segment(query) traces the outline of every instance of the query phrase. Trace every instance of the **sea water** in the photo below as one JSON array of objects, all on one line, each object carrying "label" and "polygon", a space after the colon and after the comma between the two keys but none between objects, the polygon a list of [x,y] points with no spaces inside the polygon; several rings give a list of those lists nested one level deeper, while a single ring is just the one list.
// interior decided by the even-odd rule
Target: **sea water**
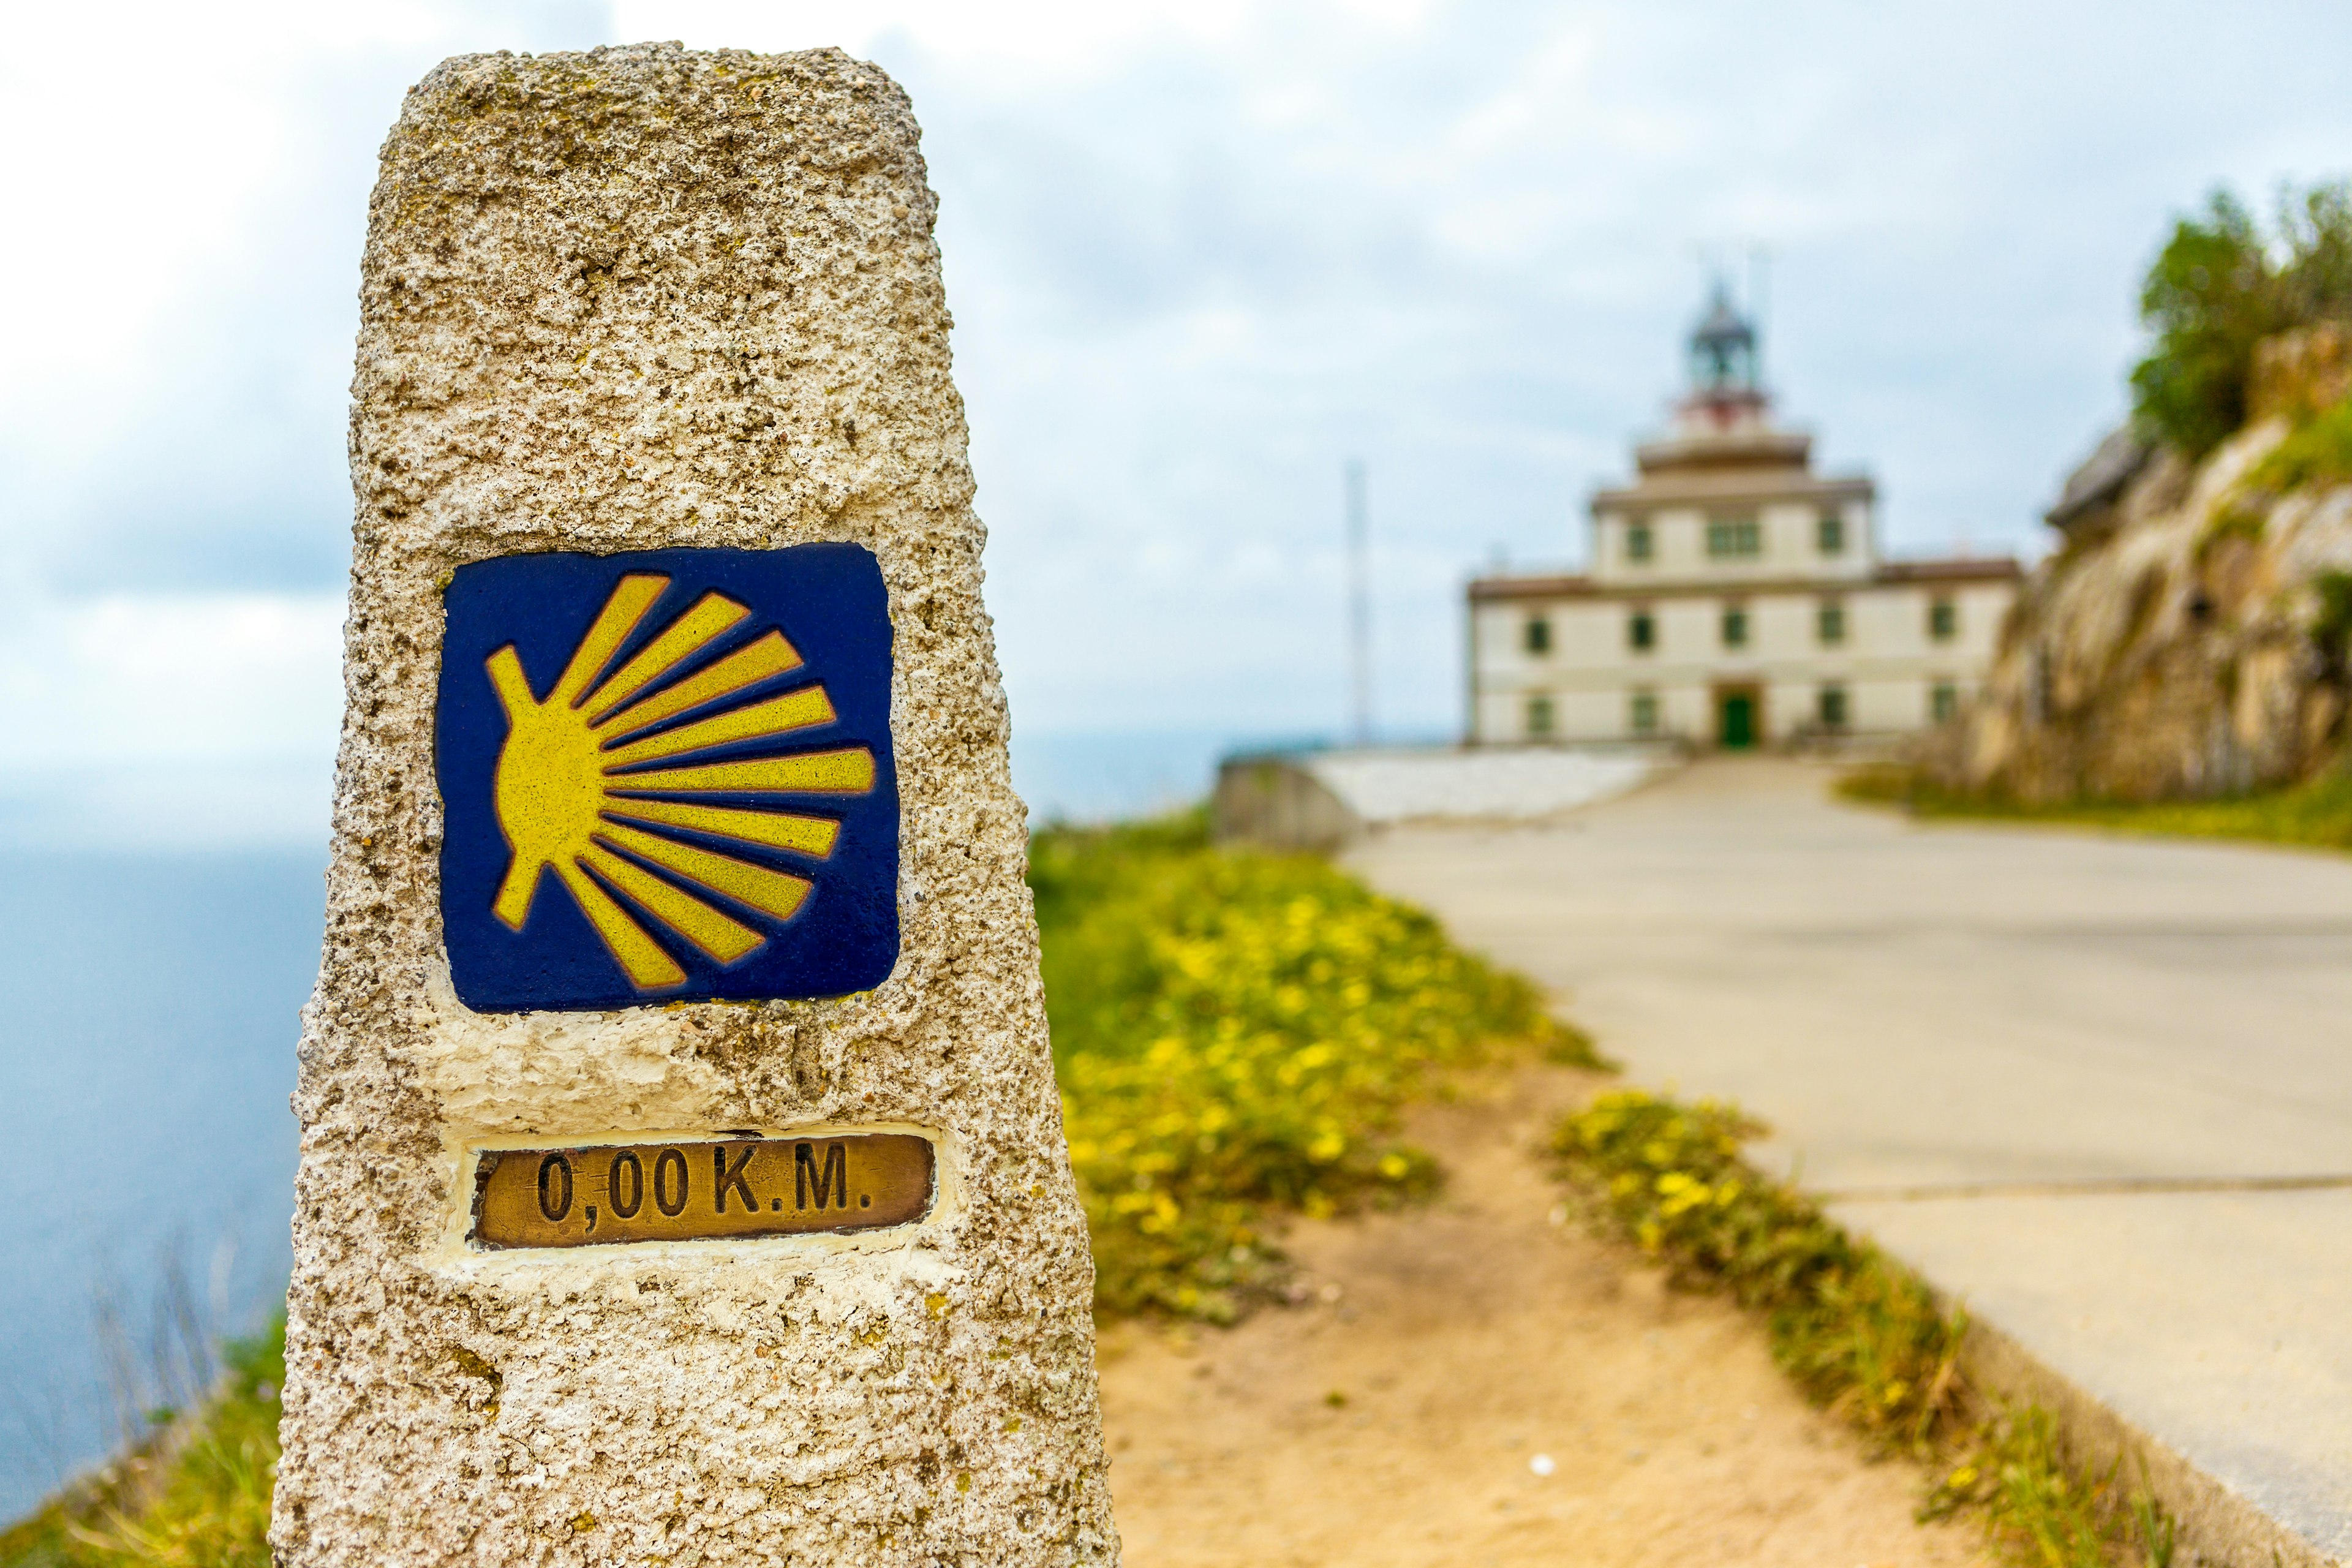
[{"label": "sea water", "polygon": [[121,1437],[120,1420],[186,1387],[188,1337],[248,1334],[264,1327],[281,1298],[290,1262],[289,1230],[297,1132],[289,1109],[299,1013],[317,969],[323,914],[322,852],[296,850],[122,854],[0,851],[0,1521],[23,1511],[66,1477],[104,1456]]},{"label": "sea water", "polygon": [[1162,814],[1205,799],[1213,786],[1219,757],[1235,752],[1271,749],[1281,742],[1266,737],[1211,729],[1102,731],[1023,732],[1016,729],[1011,757],[1013,784],[1036,826],[1056,821],[1095,824]]}]

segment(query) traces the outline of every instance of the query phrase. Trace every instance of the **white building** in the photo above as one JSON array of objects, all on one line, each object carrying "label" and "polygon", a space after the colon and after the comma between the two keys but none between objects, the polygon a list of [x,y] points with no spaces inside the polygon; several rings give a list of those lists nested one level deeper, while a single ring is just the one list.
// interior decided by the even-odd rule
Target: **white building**
[{"label": "white building", "polygon": [[1669,739],[1733,748],[1917,729],[1948,715],[1978,689],[2021,572],[2013,558],[1886,561],[1879,553],[1874,486],[1869,477],[1814,474],[1809,434],[1776,426],[1756,375],[1755,333],[1720,290],[1690,342],[1692,386],[1669,436],[1636,447],[1636,481],[1592,496],[1589,572],[1580,575],[1492,575],[1469,584],[1470,740],[1478,744]]}]

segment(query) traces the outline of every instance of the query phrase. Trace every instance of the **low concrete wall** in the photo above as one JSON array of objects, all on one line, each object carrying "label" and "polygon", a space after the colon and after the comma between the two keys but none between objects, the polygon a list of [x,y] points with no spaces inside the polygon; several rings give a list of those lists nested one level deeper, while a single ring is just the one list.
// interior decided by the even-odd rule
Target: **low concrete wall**
[{"label": "low concrete wall", "polygon": [[1293,756],[1262,754],[1233,757],[1222,761],[1212,805],[1213,833],[1218,843],[1243,842],[1276,850],[1333,853],[1359,835],[1364,826],[1346,804]]},{"label": "low concrete wall", "polygon": [[1246,842],[1285,850],[1332,853],[1368,831],[1407,821],[1526,822],[1548,819],[1636,787],[1682,759],[1671,746],[1409,748],[1254,753],[1223,762],[1212,808],[1215,835],[1221,842]]}]

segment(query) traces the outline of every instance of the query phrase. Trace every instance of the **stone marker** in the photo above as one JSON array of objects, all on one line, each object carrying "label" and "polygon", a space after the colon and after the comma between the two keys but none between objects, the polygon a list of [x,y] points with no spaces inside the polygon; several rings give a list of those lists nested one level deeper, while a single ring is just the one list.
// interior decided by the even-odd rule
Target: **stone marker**
[{"label": "stone marker", "polygon": [[886,75],[831,51],[773,58],[660,47],[450,60],[411,93],[384,148],[365,256],[351,455],[358,503],[327,942],[300,1050],[301,1157],[275,1548],[285,1563],[1114,1563],[1096,1397],[1087,1236],[1060,1128],[999,689],[926,180],[908,102]]}]

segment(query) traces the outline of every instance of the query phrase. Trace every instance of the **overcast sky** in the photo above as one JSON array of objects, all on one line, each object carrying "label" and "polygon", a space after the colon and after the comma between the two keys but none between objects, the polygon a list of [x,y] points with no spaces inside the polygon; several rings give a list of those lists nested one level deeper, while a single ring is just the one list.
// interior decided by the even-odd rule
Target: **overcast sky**
[{"label": "overcast sky", "polygon": [[1340,466],[1359,454],[1370,468],[1381,721],[1400,731],[1458,722],[1461,580],[1500,551],[1519,565],[1574,560],[1587,489],[1625,472],[1629,440],[1659,424],[1704,288],[1703,257],[1769,256],[1765,361],[1787,415],[1816,430],[1826,463],[1874,471],[1896,552],[2036,551],[2039,511],[2064,468],[2122,413],[2137,277],[2171,218],[2223,181],[2252,193],[2352,169],[2352,9],[2337,4],[1828,5],[1054,4],[232,3],[25,8],[0,68],[0,192],[15,242],[0,250],[7,366],[0,387],[0,827],[61,781],[110,813],[163,813],[202,776],[251,809],[320,813],[341,690],[336,663],[349,508],[342,446],[358,249],[375,150],[405,88],[446,53],[657,39],[782,49],[835,43],[898,75],[923,121],[989,545],[989,594],[1021,731],[1328,731],[1342,721]]}]

